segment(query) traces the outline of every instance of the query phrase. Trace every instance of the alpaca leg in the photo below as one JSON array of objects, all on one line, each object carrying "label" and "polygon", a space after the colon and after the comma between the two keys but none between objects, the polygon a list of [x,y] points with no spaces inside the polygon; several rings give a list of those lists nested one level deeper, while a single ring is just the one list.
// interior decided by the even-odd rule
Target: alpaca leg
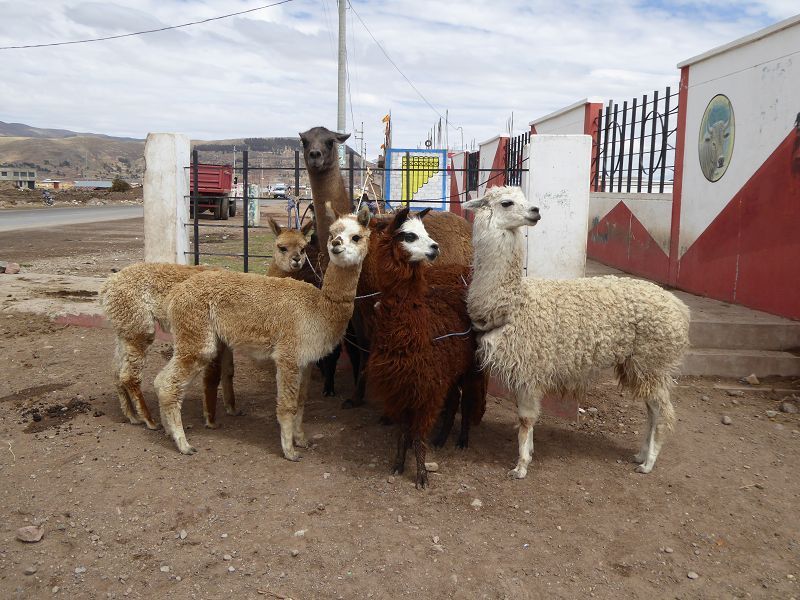
[{"label": "alpaca leg", "polygon": [[114,359],[113,364],[113,376],[121,410],[124,416],[133,424],[140,424],[141,420],[136,415],[130,396],[121,382],[121,374],[127,359],[126,353],[123,340],[117,339]]},{"label": "alpaca leg", "polygon": [[126,392],[136,412],[138,418],[145,422],[146,426],[152,430],[158,429],[158,425],[153,419],[143,396],[141,388],[142,374],[144,367],[146,353],[153,340],[153,337],[144,337],[125,343],[123,354],[125,358],[120,370],[120,381]]},{"label": "alpaca leg", "polygon": [[205,427],[212,429],[220,427],[216,421],[217,393],[218,387],[221,377],[221,356],[218,352],[205,368],[203,381],[204,393],[203,409],[205,422]]},{"label": "alpaca leg", "polygon": [[445,401],[444,410],[442,416],[442,421],[440,429],[433,441],[434,447],[440,448],[444,446],[452,429],[459,403],[461,392],[459,386],[454,385],[450,390]]},{"label": "alpaca leg", "polygon": [[475,401],[474,395],[468,387],[462,387],[461,394],[461,430],[456,445],[459,449],[464,449],[468,448],[469,442],[470,423],[472,418],[473,405]]},{"label": "alpaca leg", "polygon": [[361,352],[354,344],[352,340],[356,339],[356,335],[352,320],[348,324],[343,342],[350,361],[352,371],[354,380],[354,385],[357,385],[361,371],[362,360],[361,359]]},{"label": "alpaca leg", "polygon": [[526,477],[528,467],[532,459],[533,451],[533,428],[539,416],[542,393],[537,389],[531,391],[527,390],[517,390],[515,395],[517,401],[519,420],[518,442],[519,448],[519,457],[516,467],[509,472],[509,476],[516,479],[522,479]]},{"label": "alpaca leg", "polygon": [[423,439],[416,437],[412,442],[415,454],[417,470],[415,487],[418,489],[424,489],[428,484],[428,473],[425,466],[426,450],[425,444]]},{"label": "alpaca leg", "polygon": [[301,457],[294,448],[293,441],[295,419],[298,408],[298,400],[301,384],[301,373],[296,363],[289,361],[279,361],[277,365],[276,376],[278,391],[277,410],[277,418],[280,428],[281,445],[284,457],[292,461],[298,461]]},{"label": "alpaca leg", "polygon": [[158,395],[162,421],[166,432],[173,440],[182,454],[192,454],[197,451],[188,442],[182,425],[181,410],[185,388],[188,383],[195,374],[204,367],[203,361],[197,358],[179,358],[175,354],[156,378],[155,385]]},{"label": "alpaca leg", "polygon": [[638,453],[633,456],[633,461],[639,464],[642,464],[646,461],[655,431],[655,418],[653,409],[649,403],[645,402],[647,414],[647,421],[645,431],[640,449]]},{"label": "alpaca leg", "polygon": [[296,446],[308,449],[309,445],[304,432],[303,427],[304,406],[307,399],[311,372],[310,365],[303,368],[301,375],[300,389],[298,399],[297,412],[294,419],[293,432],[293,441]]},{"label": "alpaca leg", "polygon": [[234,370],[233,350],[228,345],[221,344],[221,376],[223,400],[227,414],[233,416],[240,416],[244,413],[236,408],[236,402],[233,384]]},{"label": "alpaca leg", "polygon": [[406,426],[401,426],[398,436],[397,445],[397,450],[393,472],[396,475],[402,474],[405,469],[406,454],[410,446],[410,437],[408,434]]},{"label": "alpaca leg", "polygon": [[335,396],[335,375],[336,369],[341,352],[341,345],[337,345],[331,353],[320,360],[320,368],[324,379],[323,386],[323,396],[327,397],[331,397]]},{"label": "alpaca leg", "polygon": [[640,473],[648,473],[652,471],[662,446],[667,433],[673,428],[675,418],[674,409],[671,403],[668,389],[661,388],[654,393],[653,397],[647,399],[648,408],[652,410],[653,425],[648,433],[649,443],[646,457],[644,463],[638,466],[635,470]]}]

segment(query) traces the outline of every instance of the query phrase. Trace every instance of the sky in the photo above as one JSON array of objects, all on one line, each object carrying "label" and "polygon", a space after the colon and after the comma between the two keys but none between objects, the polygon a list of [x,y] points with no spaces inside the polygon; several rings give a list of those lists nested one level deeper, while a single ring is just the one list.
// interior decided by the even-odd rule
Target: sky
[{"label": "sky", "polygon": [[[450,148],[472,145],[506,132],[513,113],[513,134],[526,130],[530,121],[587,97],[624,100],[678,83],[677,63],[798,13],[798,0],[560,0],[352,0],[347,15],[349,90],[346,131],[363,128],[367,156],[375,157],[383,140],[382,116],[392,111],[394,147],[418,147],[446,111],[451,123],[448,134]],[[295,0],[278,6],[186,28],[95,43],[0,51],[0,121],[142,138],[149,132],[182,132],[194,139],[291,136],[319,124],[335,130],[337,110],[337,0]],[[270,4],[271,0],[43,0],[28,2],[0,0],[0,46],[50,43],[114,35],[184,23]],[[384,49],[374,42],[361,20]]]}]

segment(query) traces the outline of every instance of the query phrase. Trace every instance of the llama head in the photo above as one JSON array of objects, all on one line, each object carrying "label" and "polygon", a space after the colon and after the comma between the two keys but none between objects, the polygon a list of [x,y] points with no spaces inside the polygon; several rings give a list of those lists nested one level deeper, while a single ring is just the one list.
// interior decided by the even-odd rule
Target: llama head
[{"label": "llama head", "polygon": [[271,216],[268,220],[270,228],[276,236],[274,246],[273,260],[280,270],[287,273],[300,271],[306,260],[306,246],[308,242],[308,235],[313,226],[313,221],[308,221],[298,230],[281,227]]},{"label": "llama head", "polygon": [[324,127],[318,126],[299,134],[302,142],[305,163],[309,173],[316,174],[333,169],[338,165],[338,155],[336,143],[343,143],[349,138],[350,134],[333,132]]},{"label": "llama head", "polygon": [[410,209],[406,207],[396,213],[388,227],[387,232],[392,237],[392,242],[397,244],[404,252],[409,262],[433,261],[439,256],[439,245],[429,235],[422,222],[422,218],[429,212],[431,208],[426,208],[414,215],[410,215]]},{"label": "llama head", "polygon": [[493,228],[510,230],[525,226],[535,225],[540,219],[539,209],[528,202],[520,187],[498,186],[487,189],[484,196],[462,204],[462,208],[476,212],[476,216],[483,217]]},{"label": "llama head", "polygon": [[333,221],[330,227],[327,247],[331,262],[340,267],[351,267],[361,264],[367,253],[368,249],[370,232],[369,228],[370,214],[368,207],[364,206],[355,214],[340,215],[331,209],[329,203],[326,207],[333,215]]}]

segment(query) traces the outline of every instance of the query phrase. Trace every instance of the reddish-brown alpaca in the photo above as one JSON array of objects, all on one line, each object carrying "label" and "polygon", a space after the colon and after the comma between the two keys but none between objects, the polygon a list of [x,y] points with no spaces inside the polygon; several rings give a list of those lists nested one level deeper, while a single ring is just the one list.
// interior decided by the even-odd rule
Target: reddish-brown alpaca
[{"label": "reddish-brown alpaca", "polygon": [[[428,261],[434,259],[438,253],[438,246],[429,238],[418,218],[409,218],[407,208],[397,213],[392,221],[378,226],[382,229],[379,243],[370,252],[375,251],[383,268],[378,275],[378,285],[381,291],[380,302],[376,310],[377,322],[367,368],[369,386],[376,396],[383,399],[385,414],[400,425],[394,472],[403,473],[407,449],[413,446],[417,464],[416,485],[424,488],[429,480],[425,466],[426,439],[450,395],[456,403],[459,388],[463,389],[465,398],[474,396],[479,400],[470,407],[462,406],[462,422],[479,421],[485,408],[484,395],[480,393],[485,381],[484,374],[479,371],[475,358],[476,342],[465,307],[466,288],[462,279],[468,277],[469,268],[454,265],[447,268],[453,272],[447,283],[442,275],[437,276],[438,285],[430,285],[426,277],[429,269]],[[427,243],[437,247],[429,252],[419,249]]]}]

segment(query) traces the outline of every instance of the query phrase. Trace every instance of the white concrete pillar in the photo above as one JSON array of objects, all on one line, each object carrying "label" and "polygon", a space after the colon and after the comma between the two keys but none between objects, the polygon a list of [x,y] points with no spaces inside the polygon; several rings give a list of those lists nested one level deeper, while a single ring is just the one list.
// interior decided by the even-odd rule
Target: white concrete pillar
[{"label": "white concrete pillar", "polygon": [[149,133],[146,139],[145,150],[145,172],[143,184],[144,210],[145,262],[189,263],[187,252],[189,248],[187,224],[189,220],[189,184],[190,140],[186,135],[170,133]]},{"label": "white concrete pillar", "polygon": [[534,228],[527,228],[526,276],[550,279],[581,278],[585,272],[589,201],[589,174],[591,162],[591,137],[587,135],[533,135],[530,140],[527,165],[530,170],[523,182],[528,201],[539,207],[542,219]]}]

